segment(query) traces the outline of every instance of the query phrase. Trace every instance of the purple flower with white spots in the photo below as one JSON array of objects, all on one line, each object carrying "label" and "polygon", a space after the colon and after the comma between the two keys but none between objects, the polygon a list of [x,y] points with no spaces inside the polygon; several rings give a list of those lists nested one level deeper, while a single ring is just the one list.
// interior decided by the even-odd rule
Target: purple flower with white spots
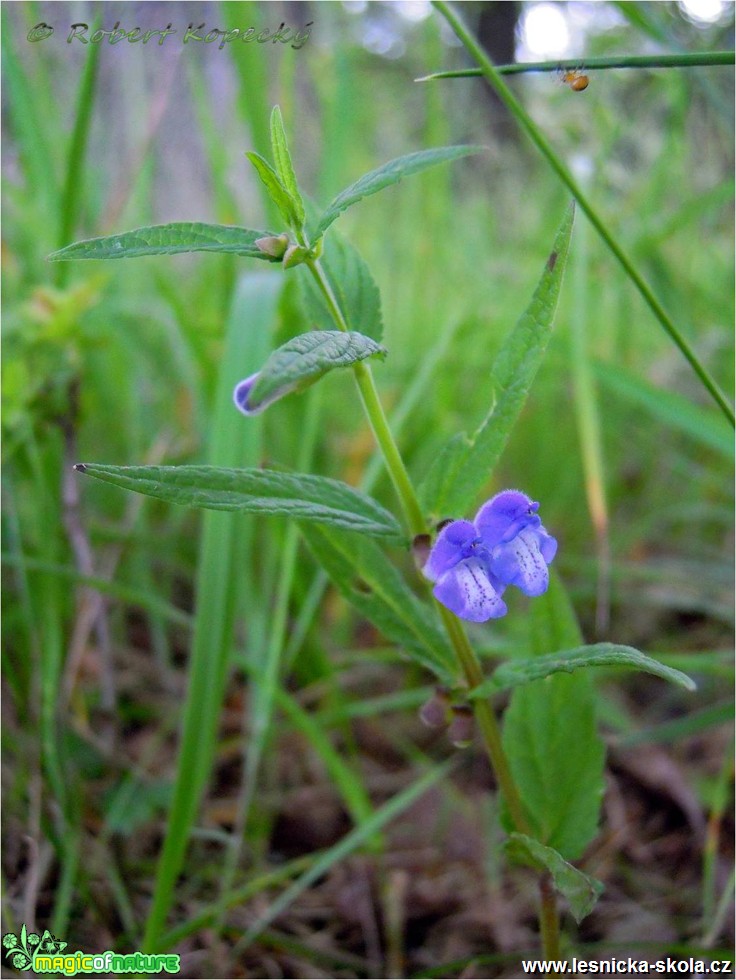
[{"label": "purple flower with white spots", "polygon": [[425,576],[435,583],[433,593],[438,600],[461,618],[475,622],[482,622],[505,615],[507,608],[502,596],[507,585],[515,585],[527,596],[539,596],[547,590],[549,580],[548,565],[554,558],[557,548],[557,541],[547,533],[536,513],[540,505],[519,491],[507,490],[498,494],[480,508],[473,522],[462,520],[452,521],[442,529],[423,569]]}]

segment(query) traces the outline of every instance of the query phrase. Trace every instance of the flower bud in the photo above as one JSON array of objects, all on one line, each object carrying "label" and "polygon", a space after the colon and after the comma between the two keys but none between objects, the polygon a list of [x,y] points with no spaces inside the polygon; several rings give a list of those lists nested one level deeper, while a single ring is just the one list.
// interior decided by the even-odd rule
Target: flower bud
[{"label": "flower bud", "polygon": [[311,257],[310,250],[297,244],[291,244],[286,250],[283,257],[283,262],[284,268],[291,268],[299,264],[303,263],[306,259]]},{"label": "flower bud", "polygon": [[427,727],[437,729],[447,727],[452,718],[451,698],[449,689],[438,685],[433,696],[420,710],[420,719]]},{"label": "flower bud", "polygon": [[474,716],[471,706],[467,705],[456,705],[451,708],[453,719],[448,731],[448,736],[453,744],[458,748],[468,748],[472,743],[474,731]]},{"label": "flower bud", "polygon": [[268,236],[257,239],[255,242],[256,247],[274,261],[277,261],[282,259],[289,246],[289,238],[285,233],[277,236]]}]

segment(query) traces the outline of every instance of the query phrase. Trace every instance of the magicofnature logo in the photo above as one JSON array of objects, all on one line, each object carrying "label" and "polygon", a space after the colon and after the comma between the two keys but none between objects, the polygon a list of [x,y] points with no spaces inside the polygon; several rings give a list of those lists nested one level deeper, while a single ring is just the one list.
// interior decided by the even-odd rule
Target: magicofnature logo
[{"label": "magicofnature logo", "polygon": [[113,972],[117,974],[132,973],[155,973],[164,972],[176,975],[180,970],[180,960],[177,954],[146,954],[138,951],[130,954],[121,954],[108,950],[101,954],[86,954],[81,951],[67,951],[68,943],[53,936],[49,930],[45,930],[41,936],[34,932],[29,932],[23,923],[20,934],[6,933],[1,937],[5,955],[16,970],[29,970],[37,974],[60,973],[70,977],[79,974],[96,974]]},{"label": "magicofnature logo", "polygon": [[19,937],[12,933],[3,934],[2,940],[3,946],[7,956],[14,967],[19,970],[31,969],[37,950],[49,955],[56,955],[64,951],[68,944],[57,939],[47,930],[40,936],[34,932],[28,933],[25,925],[23,923]]}]

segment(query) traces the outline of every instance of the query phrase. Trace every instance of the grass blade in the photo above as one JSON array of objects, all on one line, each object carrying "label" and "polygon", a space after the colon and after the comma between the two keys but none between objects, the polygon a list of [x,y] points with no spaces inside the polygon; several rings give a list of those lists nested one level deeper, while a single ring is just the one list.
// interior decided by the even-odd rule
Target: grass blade
[{"label": "grass blade", "polygon": [[657,298],[651,288],[639,274],[631,260],[608,229],[607,225],[590,203],[567,167],[534,121],[507,86],[485,52],[454,10],[445,0],[432,0],[434,7],[443,15],[473,58],[477,61],[485,78],[543,155],[557,175],[573,194],[577,202],[634,285],[658,321],[682,353],[732,426],[736,425],[733,408],[718,385]]},{"label": "grass blade", "polygon": [[[58,243],[58,247],[62,248],[73,235],[75,224],[79,216],[79,203],[85,182],[84,161],[94,100],[100,49],[101,45],[93,44],[88,52],[80,84],[75,122],[69,146],[66,173],[61,200],[61,210]],[[57,285],[63,285],[68,275],[68,267],[59,266],[55,269]]]},{"label": "grass blade", "polygon": [[[234,588],[232,567],[238,529],[236,514],[207,513],[203,523],[197,578],[197,612],[174,793],[142,947],[148,951],[157,951],[183,861],[189,837],[211,767],[224,686],[230,662]],[[268,273],[243,277],[233,303],[218,386],[210,459],[213,463],[235,465],[256,462],[260,454],[260,428],[243,426],[230,401],[236,373],[241,367],[260,363],[275,319],[277,299],[283,280],[277,275]]]},{"label": "grass blade", "polygon": [[399,815],[424,793],[444,777],[452,767],[449,762],[429,770],[414,783],[392,798],[364,822],[327,851],[295,882],[275,901],[249,930],[237,946],[238,951],[247,948],[269,924],[273,922],[293,901],[312,884],[329,871],[331,867],[354,851]]}]

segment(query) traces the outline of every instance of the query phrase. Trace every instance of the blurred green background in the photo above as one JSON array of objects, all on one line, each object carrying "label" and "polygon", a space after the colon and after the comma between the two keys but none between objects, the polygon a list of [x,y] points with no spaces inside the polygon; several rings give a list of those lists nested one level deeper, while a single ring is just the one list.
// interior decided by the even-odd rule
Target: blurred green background
[{"label": "blurred green background", "polygon": [[[208,793],[195,825],[168,924],[187,925],[184,975],[325,976],[409,975],[449,961],[466,964],[491,951],[495,977],[512,951],[533,950],[529,897],[519,899],[506,926],[470,928],[460,914],[503,887],[492,845],[458,857],[442,835],[458,836],[457,813],[485,836],[487,772],[471,749],[428,815],[411,811],[400,819],[423,839],[427,821],[438,830],[411,865],[416,881],[396,880],[395,842],[372,838],[362,864],[341,866],[245,952],[236,941],[274,897],[257,878],[288,858],[310,859],[418,773],[424,760],[451,754],[415,722],[428,683],[326,587],[295,531],[274,520],[231,518],[220,542],[229,554],[227,577],[199,547],[202,515],[85,482],[70,471],[77,460],[118,464],[208,462],[233,432],[243,460],[314,470],[358,485],[368,466],[378,498],[395,507],[347,372],[273,407],[262,419],[222,421],[216,410],[217,379],[245,377],[277,342],[305,328],[289,278],[231,257],[206,255],[50,265],[45,256],[71,241],[176,219],[280,229],[243,154],[253,148],[266,155],[270,107],[281,105],[302,186],[321,205],[367,170],[397,155],[436,145],[478,141],[488,153],[414,178],[349,211],[340,229],[364,255],[381,289],[389,357],[374,373],[412,474],[418,482],[449,435],[479,425],[489,405],[488,374],[497,346],[527,305],[567,202],[567,193],[478,79],[417,83],[419,75],[468,65],[462,50],[425,3],[40,3],[3,5],[3,268],[4,928],[34,923],[86,951],[140,948],[171,792],[192,630],[208,616],[228,666],[225,705],[193,782]],[[700,686],[694,697],[641,677],[602,678],[600,713],[612,751],[611,797],[591,869],[614,883],[579,939],[596,954],[610,943],[703,944],[728,888],[717,839],[728,796],[732,623],[732,436],[720,415],[595,234],[579,215],[551,348],[487,495],[512,485],[541,501],[544,523],[560,542],[558,569],[571,592],[586,638],[629,643],[693,674]],[[594,71],[587,91],[575,94],[552,74],[515,76],[508,82],[562,155],[705,364],[730,395],[733,387],[733,70],[728,68]],[[529,60],[732,48],[733,5],[690,3],[472,3],[459,7],[496,49]],[[287,44],[181,44],[189,22],[196,26],[311,30],[298,51]],[[163,44],[66,44],[71,23],[177,29]],[[523,654],[528,639],[521,595],[505,619],[472,635],[488,656]],[[31,44],[27,32],[41,21],[54,26],[54,35]],[[240,345],[244,363],[223,363],[250,326],[259,333]],[[234,889],[253,879],[253,906],[233,901]],[[219,899],[221,910],[198,929],[195,916]]]}]

